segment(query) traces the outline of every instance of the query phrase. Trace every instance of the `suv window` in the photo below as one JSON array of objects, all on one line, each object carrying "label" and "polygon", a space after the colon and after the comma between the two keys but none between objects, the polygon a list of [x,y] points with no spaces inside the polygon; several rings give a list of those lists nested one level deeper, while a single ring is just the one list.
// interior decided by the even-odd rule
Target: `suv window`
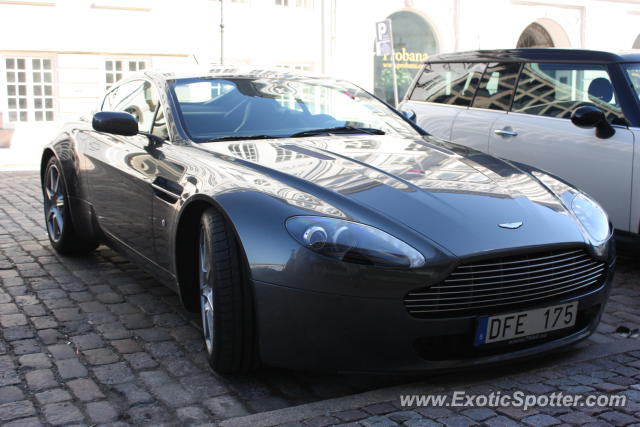
[{"label": "suv window", "polygon": [[138,121],[140,131],[150,132],[159,102],[158,94],[155,88],[150,82],[143,80],[136,80],[125,83],[108,93],[103,104],[102,111],[119,111],[131,113]]},{"label": "suv window", "polygon": [[626,124],[620,107],[617,103],[612,84],[605,66],[592,64],[561,64],[529,63],[524,66],[519,82],[512,108],[513,112],[569,119],[573,110],[582,105],[592,104],[602,109],[610,122],[618,124]]},{"label": "suv window", "polygon": [[414,89],[409,98],[411,100],[432,102],[453,105],[466,106],[470,105],[474,94],[483,72],[485,64],[471,63],[448,63],[444,64],[427,64],[416,84]]},{"label": "suv window", "polygon": [[509,110],[520,66],[520,63],[490,63],[487,66],[473,101],[472,107],[505,111]]}]

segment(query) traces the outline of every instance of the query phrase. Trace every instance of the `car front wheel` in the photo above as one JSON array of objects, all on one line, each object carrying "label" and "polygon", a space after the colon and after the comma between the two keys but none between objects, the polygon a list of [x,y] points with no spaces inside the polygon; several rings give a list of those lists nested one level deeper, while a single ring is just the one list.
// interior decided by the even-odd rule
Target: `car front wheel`
[{"label": "car front wheel", "polygon": [[252,296],[251,290],[237,240],[222,214],[213,208],[209,208],[202,214],[198,242],[198,269],[199,295],[203,332],[209,363],[216,372],[230,374],[246,372],[255,368],[257,364],[254,333]]}]

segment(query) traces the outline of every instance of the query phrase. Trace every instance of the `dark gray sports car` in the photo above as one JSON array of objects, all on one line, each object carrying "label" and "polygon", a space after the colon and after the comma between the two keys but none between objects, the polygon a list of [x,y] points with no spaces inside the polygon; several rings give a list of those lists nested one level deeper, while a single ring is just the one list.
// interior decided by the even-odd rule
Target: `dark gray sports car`
[{"label": "dark gray sports car", "polygon": [[42,179],[46,224],[53,247],[62,254],[88,252],[104,242],[128,256],[178,293],[187,309],[201,313],[204,339],[212,368],[223,373],[247,371],[260,363],[313,370],[411,372],[495,362],[535,355],[580,341],[594,332],[604,307],[615,262],[610,223],[605,213],[590,197],[552,175],[433,138],[417,127],[406,113],[401,113],[348,82],[258,70],[244,73],[222,69],[184,76],[149,72],[122,82],[109,91],[94,118],[69,124],[42,153]]}]

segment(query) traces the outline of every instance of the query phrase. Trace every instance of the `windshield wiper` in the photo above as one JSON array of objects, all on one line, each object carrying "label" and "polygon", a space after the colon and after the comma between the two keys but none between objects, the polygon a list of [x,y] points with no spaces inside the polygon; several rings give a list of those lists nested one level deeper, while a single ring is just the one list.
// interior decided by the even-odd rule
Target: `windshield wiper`
[{"label": "windshield wiper", "polygon": [[205,141],[206,142],[230,141],[241,140],[246,140],[267,139],[273,139],[282,138],[282,136],[268,135],[250,135],[244,136],[236,135],[234,136],[228,136],[216,138]]},{"label": "windshield wiper", "polygon": [[291,135],[288,137],[301,137],[319,135],[323,134],[338,133],[348,133],[352,132],[363,133],[373,135],[383,135],[386,133],[382,130],[373,128],[364,128],[349,126],[341,126],[338,127],[314,129],[298,132]]}]

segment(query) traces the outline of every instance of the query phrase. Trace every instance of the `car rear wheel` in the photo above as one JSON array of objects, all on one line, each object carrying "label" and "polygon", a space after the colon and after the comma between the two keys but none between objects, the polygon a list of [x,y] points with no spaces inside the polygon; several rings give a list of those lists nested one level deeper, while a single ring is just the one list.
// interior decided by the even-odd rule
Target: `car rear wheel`
[{"label": "car rear wheel", "polygon": [[80,238],[74,227],[71,213],[71,209],[68,198],[68,193],[62,172],[62,168],[59,161],[55,157],[51,157],[48,162],[45,171],[43,183],[45,223],[50,241],[54,249],[61,254],[84,254],[92,251],[98,246],[98,242]]},{"label": "car rear wheel", "polygon": [[209,362],[213,369],[219,373],[230,374],[246,372],[255,368],[257,364],[253,319],[253,307],[251,290],[243,263],[240,248],[235,236],[229,228],[225,219],[215,208],[209,208],[202,214],[198,243],[198,263],[199,295],[203,332]]}]

